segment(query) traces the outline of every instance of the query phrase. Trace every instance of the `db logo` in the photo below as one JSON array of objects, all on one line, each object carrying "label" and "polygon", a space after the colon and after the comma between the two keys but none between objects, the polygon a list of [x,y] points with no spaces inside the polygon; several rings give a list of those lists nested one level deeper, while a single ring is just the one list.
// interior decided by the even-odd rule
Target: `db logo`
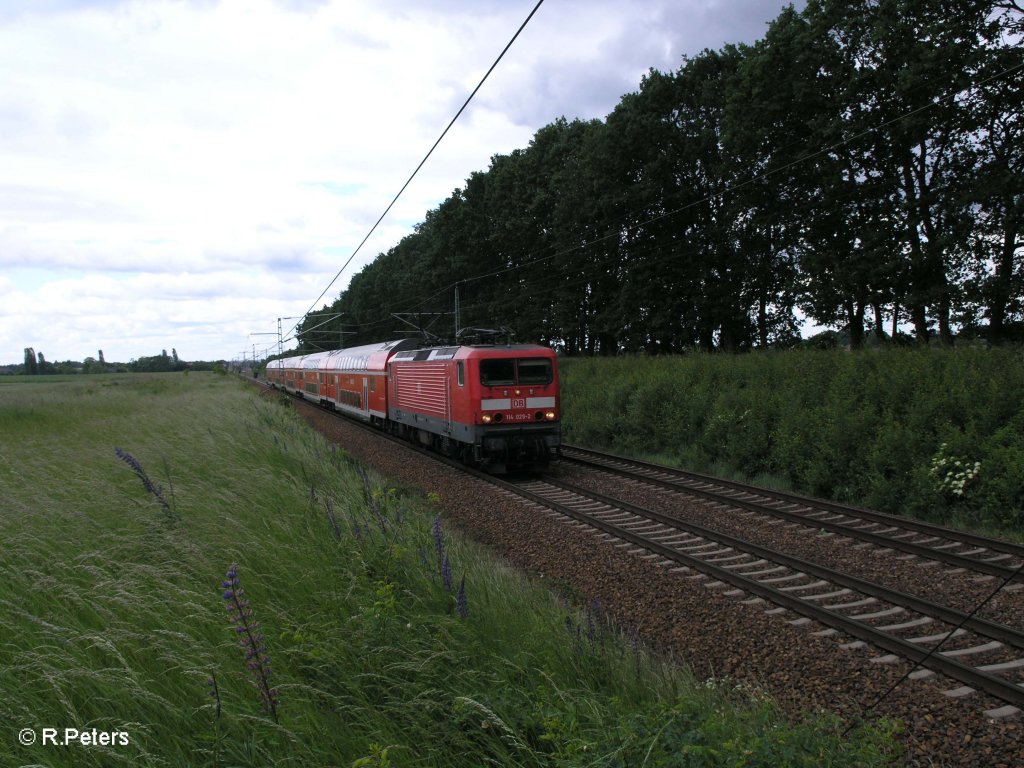
[{"label": "db logo", "polygon": [[512,408],[526,408],[526,399],[512,399],[511,404]]}]

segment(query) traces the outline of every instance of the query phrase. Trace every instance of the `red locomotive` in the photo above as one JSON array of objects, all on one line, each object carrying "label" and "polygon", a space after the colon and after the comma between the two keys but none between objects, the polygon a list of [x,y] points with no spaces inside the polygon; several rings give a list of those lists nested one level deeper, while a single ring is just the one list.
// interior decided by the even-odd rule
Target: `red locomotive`
[{"label": "red locomotive", "polygon": [[560,411],[557,360],[553,350],[535,345],[441,346],[423,348],[416,340],[408,339],[270,361],[265,373],[272,386],[364,420],[445,454],[494,472],[543,468],[560,444]]}]

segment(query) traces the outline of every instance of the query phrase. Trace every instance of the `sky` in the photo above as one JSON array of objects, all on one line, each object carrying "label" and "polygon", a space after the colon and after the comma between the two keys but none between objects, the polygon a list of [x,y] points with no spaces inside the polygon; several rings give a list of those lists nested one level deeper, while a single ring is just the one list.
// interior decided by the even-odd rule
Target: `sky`
[{"label": "sky", "polygon": [[315,304],[536,4],[531,0],[0,0],[0,364],[21,363],[28,346],[52,362],[99,356],[118,363],[175,349],[182,360],[232,360],[276,350],[278,317],[286,334],[301,315],[334,300],[363,265],[390,249],[473,172],[486,170],[493,156],[526,147],[537,130],[559,118],[604,119],[650,68],[673,72],[687,55],[761,38],[786,3],[781,0],[546,0],[402,197],[324,297]]}]

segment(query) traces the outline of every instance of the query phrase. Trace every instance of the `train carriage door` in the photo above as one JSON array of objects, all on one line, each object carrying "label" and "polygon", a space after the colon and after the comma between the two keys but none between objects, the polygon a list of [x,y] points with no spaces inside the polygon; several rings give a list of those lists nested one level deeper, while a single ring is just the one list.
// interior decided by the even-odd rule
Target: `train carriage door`
[{"label": "train carriage door", "polygon": [[361,407],[364,412],[368,412],[369,408],[368,393],[368,378],[363,376],[362,381],[362,396]]},{"label": "train carriage door", "polygon": [[451,388],[451,378],[450,374],[445,376],[445,429],[447,434],[451,434],[452,428]]}]

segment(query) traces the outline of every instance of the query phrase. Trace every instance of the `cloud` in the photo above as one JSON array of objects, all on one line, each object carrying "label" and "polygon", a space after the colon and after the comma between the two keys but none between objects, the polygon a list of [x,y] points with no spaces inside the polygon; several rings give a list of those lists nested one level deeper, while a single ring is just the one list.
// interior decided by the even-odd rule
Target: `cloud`
[{"label": "cloud", "polygon": [[75,219],[90,222],[101,220],[121,222],[131,219],[130,211],[115,201],[106,200],[96,197],[95,193],[55,187],[34,186],[26,184],[0,184],[0,221],[11,223],[49,223]]},{"label": "cloud", "polygon": [[366,188],[366,184],[361,182],[355,182],[347,183],[328,181],[316,181],[314,182],[304,182],[302,185],[317,189],[322,189],[333,195],[344,197],[348,197],[358,193]]},{"label": "cloud", "polygon": [[[244,274],[234,271],[199,275],[186,274],[125,276],[89,275],[49,282],[33,294],[19,292],[9,280],[0,280],[0,294],[4,299],[0,314],[1,325],[17,334],[21,347],[32,346],[52,360],[83,357],[103,348],[107,360],[126,361],[133,357],[159,353],[160,349],[176,347],[185,359],[217,359],[226,353],[211,341],[229,333],[242,344],[253,333],[276,331],[274,314],[281,309],[299,315],[316,284],[307,277],[285,282],[268,273]],[[266,348],[272,341],[272,337],[259,337],[252,342]],[[78,350],[74,356],[67,353],[69,347]]]},{"label": "cloud", "polygon": [[16,287],[12,279],[0,274],[0,299],[3,299],[8,296],[13,295],[16,291]]},{"label": "cloud", "polygon": [[[154,353],[163,346],[194,347],[213,358],[235,353],[252,330],[306,310],[351,255],[535,4],[502,0],[146,0],[40,0],[0,6],[0,165],[4,170],[0,188],[0,362],[17,362],[28,344],[63,359],[91,354],[104,343],[110,360]],[[781,0],[589,2],[562,0],[544,4],[427,163],[323,301],[332,300],[367,261],[392,247],[472,173],[487,169],[492,156],[526,146],[537,129],[559,117],[604,118],[649,68],[675,69],[685,54],[764,33],[764,23],[781,10]]]}]

